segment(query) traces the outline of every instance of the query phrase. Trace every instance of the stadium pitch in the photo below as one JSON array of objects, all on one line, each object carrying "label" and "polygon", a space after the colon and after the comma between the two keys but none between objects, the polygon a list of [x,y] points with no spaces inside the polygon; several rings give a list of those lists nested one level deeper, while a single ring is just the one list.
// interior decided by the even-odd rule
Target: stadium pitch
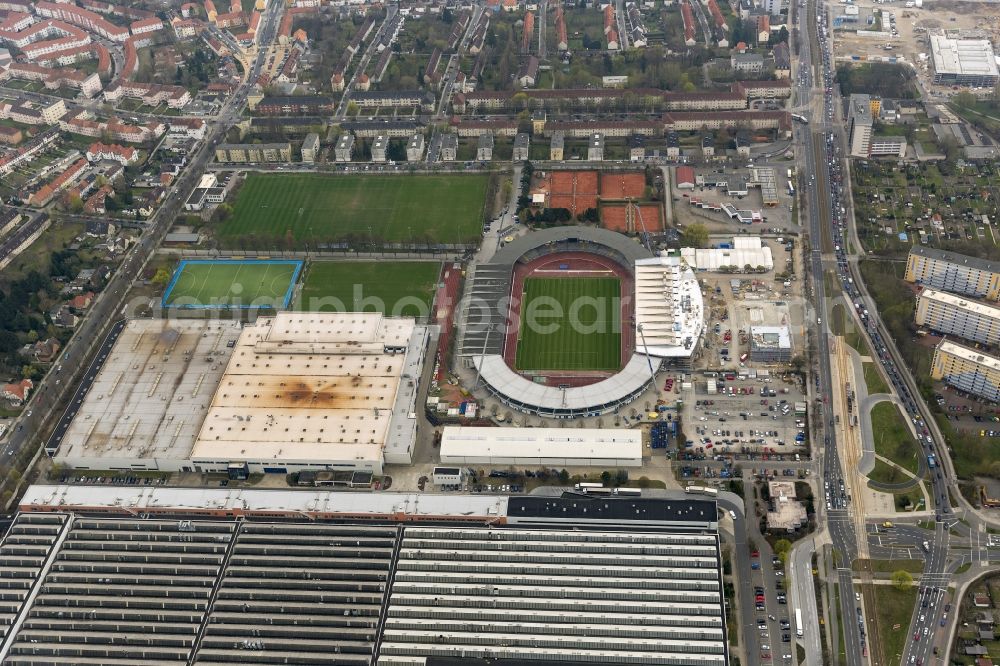
[{"label": "stadium pitch", "polygon": [[514,368],[524,371],[617,371],[621,366],[621,321],[620,280],[616,278],[599,277],[561,278],[528,278],[524,282],[520,314],[521,321]]},{"label": "stadium pitch", "polygon": [[464,244],[479,239],[489,175],[480,174],[402,175],[351,175],[250,173],[237,196],[232,215],[218,227],[218,237],[230,247],[250,238],[272,241],[291,242],[298,246],[349,241],[353,239],[373,239],[378,242],[413,244]]},{"label": "stadium pitch", "polygon": [[296,260],[182,260],[163,296],[162,305],[166,308],[205,309],[287,309],[303,263]]}]

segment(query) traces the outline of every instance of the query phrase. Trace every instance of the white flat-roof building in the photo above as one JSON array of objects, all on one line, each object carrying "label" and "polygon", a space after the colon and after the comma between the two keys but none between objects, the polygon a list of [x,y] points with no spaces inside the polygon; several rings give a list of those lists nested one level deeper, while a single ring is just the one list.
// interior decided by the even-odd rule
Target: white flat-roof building
[{"label": "white flat-roof building", "polygon": [[718,272],[724,267],[733,267],[738,271],[742,271],[748,266],[755,270],[761,267],[768,271],[774,268],[772,253],[770,247],[763,244],[761,238],[756,236],[740,236],[734,237],[732,247],[707,248],[681,248],[681,257],[692,269],[699,271]]},{"label": "white flat-roof building", "polygon": [[416,428],[415,409],[416,390],[427,342],[427,327],[417,326],[413,319],[389,318],[377,313],[321,313],[285,312],[244,327],[190,455],[193,463],[205,471],[225,471],[230,462],[246,462],[251,471],[283,473],[303,469],[354,469],[382,473],[382,462],[409,463]]},{"label": "white flat-roof building", "polygon": [[656,357],[686,358],[691,356],[703,331],[705,325],[701,290],[692,270],[683,259],[675,254],[635,260],[635,300],[636,352]]},{"label": "white flat-roof building", "polygon": [[451,465],[521,465],[565,467],[570,466],[595,466],[605,468],[642,466],[642,431],[628,429],[556,428],[485,428],[449,426],[444,428],[440,448],[441,463]]},{"label": "white flat-roof building", "polygon": [[212,402],[212,397],[233,351],[232,346],[240,336],[240,322],[234,321],[185,319],[137,319],[128,322],[116,341],[59,442],[55,455],[56,462],[76,468],[99,469],[179,470],[189,455],[198,432]]},{"label": "white flat-roof building", "polygon": [[940,35],[932,35],[930,39],[931,53],[934,69],[933,83],[941,85],[958,85],[980,87],[993,87],[1000,77],[991,42],[987,39],[953,39]]},{"label": "white flat-roof building", "polygon": [[210,320],[133,320],[126,326],[63,437],[55,459],[75,468],[226,472],[231,463],[245,464],[250,472],[286,472],[310,469],[382,471],[383,462],[409,464],[416,433],[415,403],[429,332],[411,319],[388,318],[376,313],[312,313],[284,312],[243,327],[237,322]]},{"label": "white flat-roof building", "polygon": [[791,361],[793,351],[790,332],[788,326],[750,326],[750,359],[756,362],[771,363],[779,363]]},{"label": "white flat-roof building", "polygon": [[942,291],[926,288],[917,295],[915,314],[916,324],[944,334],[954,335],[972,341],[992,345],[1000,344],[1000,307]]}]

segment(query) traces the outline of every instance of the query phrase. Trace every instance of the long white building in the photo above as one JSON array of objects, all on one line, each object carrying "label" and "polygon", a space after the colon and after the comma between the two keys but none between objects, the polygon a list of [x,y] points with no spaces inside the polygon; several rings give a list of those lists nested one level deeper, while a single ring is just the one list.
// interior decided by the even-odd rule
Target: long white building
[{"label": "long white building", "polygon": [[536,428],[516,428],[512,427],[490,428],[449,426],[444,428],[440,448],[441,463],[454,465],[541,466],[557,467],[578,466],[595,466],[607,469],[618,467],[636,467],[642,465],[642,431],[626,429]]}]

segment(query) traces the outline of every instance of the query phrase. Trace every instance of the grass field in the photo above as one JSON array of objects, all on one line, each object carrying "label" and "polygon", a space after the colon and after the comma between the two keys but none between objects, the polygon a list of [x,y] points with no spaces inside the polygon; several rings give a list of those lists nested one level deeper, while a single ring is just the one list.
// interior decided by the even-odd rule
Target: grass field
[{"label": "grass field", "polygon": [[307,271],[297,309],[313,311],[374,311],[395,316],[428,317],[441,266],[440,262],[344,262],[314,261]]},{"label": "grass field", "polygon": [[516,354],[515,367],[520,370],[544,370],[613,371],[619,369],[621,360],[620,281],[616,278],[595,278],[527,278],[524,282],[521,315],[521,323]]},{"label": "grass field", "polygon": [[231,246],[240,241],[251,246],[255,241],[278,241],[298,246],[366,239],[384,242],[460,244],[480,238],[484,203],[489,175],[412,175],[384,176],[250,173],[236,199],[233,214],[218,227],[218,236],[223,243]]},{"label": "grass field", "polygon": [[872,430],[875,452],[915,474],[919,471],[919,465],[917,457],[921,452],[910,431],[904,417],[897,406],[893,403],[887,401],[876,404],[871,410]]},{"label": "grass field", "polygon": [[164,295],[162,304],[166,307],[195,308],[281,308],[286,306],[302,264],[298,261],[190,261],[182,261]]}]

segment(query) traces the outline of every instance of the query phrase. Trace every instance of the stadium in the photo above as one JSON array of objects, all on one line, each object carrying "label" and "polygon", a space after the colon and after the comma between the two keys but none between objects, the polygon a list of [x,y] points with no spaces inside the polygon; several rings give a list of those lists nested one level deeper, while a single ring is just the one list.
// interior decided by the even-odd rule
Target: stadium
[{"label": "stadium", "polygon": [[663,360],[686,367],[695,351],[704,325],[700,290],[692,271],[676,256],[657,256],[631,238],[603,229],[567,226],[534,232],[507,243],[489,261],[476,267],[464,302],[459,353],[466,367],[476,369],[479,382],[502,403],[523,412],[558,418],[570,418],[608,413],[634,400],[648,388]]}]

